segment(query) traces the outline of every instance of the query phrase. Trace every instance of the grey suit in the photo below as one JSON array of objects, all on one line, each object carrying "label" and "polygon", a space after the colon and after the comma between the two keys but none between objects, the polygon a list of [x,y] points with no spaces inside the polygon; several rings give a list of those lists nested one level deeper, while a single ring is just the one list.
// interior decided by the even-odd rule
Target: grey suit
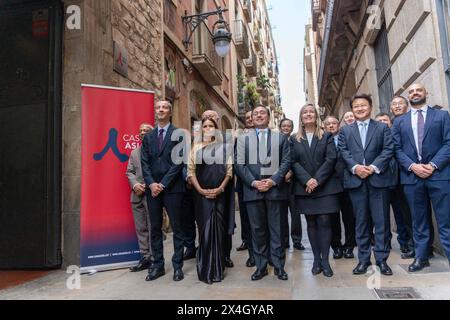
[{"label": "grey suit", "polygon": [[[285,259],[285,251],[283,247],[281,224],[281,215],[285,210],[289,194],[289,188],[285,181],[285,177],[290,167],[290,147],[286,136],[269,130],[267,142],[267,157],[271,161],[264,165],[265,161],[261,161],[259,153],[260,144],[255,129],[238,138],[235,169],[236,173],[243,182],[243,199],[247,206],[256,265],[258,270],[265,270],[268,264],[269,252],[268,241],[270,246],[270,254],[274,267],[278,269],[284,269]],[[266,193],[261,193],[253,187],[252,182],[270,178],[276,185]],[[273,165],[272,170],[265,170]],[[278,146],[273,144],[279,142]]]},{"label": "grey suit", "polygon": [[143,258],[147,258],[151,256],[150,231],[150,225],[148,209],[146,197],[145,195],[139,196],[134,192],[133,188],[137,183],[145,184],[142,173],[141,158],[141,146],[132,152],[129,160],[126,173],[131,189],[132,189],[130,198],[138,241],[140,252]]}]

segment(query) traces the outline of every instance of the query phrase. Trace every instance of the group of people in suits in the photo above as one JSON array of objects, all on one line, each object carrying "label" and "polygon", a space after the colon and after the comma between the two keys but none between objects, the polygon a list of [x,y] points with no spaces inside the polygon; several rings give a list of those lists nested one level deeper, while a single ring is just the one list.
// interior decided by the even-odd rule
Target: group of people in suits
[{"label": "group of people in suits", "polygon": [[[172,155],[178,144],[192,142],[170,138],[176,129],[170,122],[173,106],[167,101],[156,102],[156,126],[151,132],[148,125],[141,129],[143,140],[142,147],[134,152],[130,160],[128,177],[133,191],[132,199],[133,207],[147,206],[149,215],[135,214],[136,227],[143,260],[131,271],[148,270],[147,281],[154,281],[165,274],[162,233],[162,209],[166,207],[173,231],[174,252],[172,258],[174,282],[183,280],[183,261],[186,257],[187,239],[198,233],[198,251],[193,250],[197,260],[197,271],[200,280],[210,284],[224,280],[225,268],[234,267],[231,258],[231,236],[234,231],[234,192],[238,194],[242,231],[242,243],[238,250],[248,250],[249,256],[245,266],[257,268],[250,278],[256,282],[268,275],[269,265],[273,266],[275,276],[281,280],[289,280],[285,269],[286,253],[291,237],[295,249],[302,250],[301,215],[306,219],[308,236],[314,256],[312,274],[332,277],[333,273],[329,261],[331,247],[335,259],[354,258],[353,249],[358,246],[358,264],[353,271],[354,275],[365,274],[371,263],[371,252],[373,247],[376,264],[384,276],[394,274],[388,264],[391,245],[390,205],[394,210],[402,258],[415,258],[409,268],[409,272],[418,272],[429,265],[433,209],[442,245],[446,254],[450,259],[450,117],[448,112],[435,110],[427,105],[427,91],[423,85],[413,84],[409,90],[409,98],[395,97],[391,105],[394,121],[386,114],[379,114],[375,120],[371,119],[373,106],[371,96],[362,94],[354,96],[350,102],[351,112],[344,115],[344,125],[340,127],[338,118],[329,115],[322,126],[316,107],[308,104],[300,109],[299,131],[292,135],[294,122],[286,118],[281,123],[279,132],[269,128],[270,110],[263,105],[257,106],[246,116],[246,129],[230,140],[220,131],[220,118],[216,112],[208,111],[202,116],[200,140],[194,142],[187,158],[187,165],[174,161]],[[194,212],[191,225],[197,226],[197,233],[186,226],[186,211]],[[186,210],[186,189],[192,189],[192,210]],[[341,239],[341,212],[345,233],[345,243]],[[143,175],[139,181],[131,177],[129,172]],[[289,231],[288,214],[291,214],[291,235]]]}]

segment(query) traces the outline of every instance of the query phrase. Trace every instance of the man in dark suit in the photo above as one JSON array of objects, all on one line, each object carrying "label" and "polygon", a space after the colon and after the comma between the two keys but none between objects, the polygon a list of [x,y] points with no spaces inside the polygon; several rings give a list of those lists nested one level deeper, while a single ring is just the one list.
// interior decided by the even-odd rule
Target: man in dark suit
[{"label": "man in dark suit", "polygon": [[416,257],[414,262],[409,267],[409,272],[417,272],[430,265],[428,258],[428,248],[430,241],[430,222],[428,218],[430,207],[430,200],[433,207],[441,241],[444,251],[450,260],[450,217],[449,212],[450,200],[450,116],[448,112],[433,109],[427,105],[427,98],[428,94],[426,88],[420,84],[413,84],[409,90],[409,99],[412,110],[395,121],[393,132],[396,148],[396,156],[401,168],[401,182],[404,186],[404,190],[412,213],[415,248]]},{"label": "man in dark suit", "polygon": [[389,189],[392,185],[392,173],[389,166],[391,160],[394,155],[394,146],[390,130],[387,125],[371,120],[372,104],[372,99],[369,95],[362,94],[354,96],[351,100],[351,107],[357,122],[342,128],[339,138],[339,150],[347,166],[344,175],[344,187],[349,190],[356,219],[356,239],[359,251],[359,263],[353,271],[354,275],[365,274],[370,264],[371,251],[369,221],[371,216],[375,229],[375,244],[374,253],[377,265],[383,275],[392,275],[393,273],[387,262],[390,253],[389,244],[391,236],[390,225]]},{"label": "man in dark suit", "polygon": [[[286,248],[290,248],[289,229],[289,212],[291,217],[291,233],[290,233],[293,243],[293,247],[297,250],[304,251],[305,249],[302,243],[302,228],[301,215],[296,213],[298,212],[295,209],[295,196],[292,191],[293,187],[293,181],[294,175],[291,167],[286,177],[286,183],[288,184],[290,192],[289,199],[287,204],[285,213],[282,217],[282,224],[283,238],[285,242]],[[284,134],[288,137],[289,143],[294,129],[294,122],[290,119],[286,118],[280,121],[280,132]]]},{"label": "man in dark suit", "polygon": [[[146,187],[142,172],[141,159],[141,145],[138,148],[132,151],[128,164],[126,173],[131,189],[132,189],[130,199],[138,242],[141,258],[137,265],[130,268],[131,272],[139,272],[150,268],[152,256],[150,236],[150,226],[147,200],[145,194]],[[139,137],[142,141],[145,135],[153,129],[151,125],[145,123],[140,125],[139,132]]]},{"label": "man in dark suit", "polygon": [[[334,251],[333,256],[334,259],[342,259],[343,257],[347,259],[353,259],[354,255],[353,251],[356,246],[355,231],[355,219],[351,200],[348,191],[345,190],[339,194],[339,202],[341,207],[342,219],[345,230],[345,242],[342,246],[341,237],[342,232],[341,227],[341,214],[331,215],[332,231],[332,243],[331,245]],[[334,116],[329,116],[324,120],[325,129],[328,133],[332,134],[336,148],[338,152],[338,158],[336,166],[336,170],[337,176],[343,187],[344,173],[346,169],[346,165],[341,156],[338,147],[338,142],[340,127],[338,118]]]},{"label": "man in dark suit", "polygon": [[183,163],[175,164],[172,158],[172,151],[180,141],[172,141],[171,137],[176,129],[171,123],[172,107],[171,103],[167,101],[159,101],[155,106],[155,110],[157,125],[154,130],[145,136],[142,148],[142,167],[144,179],[147,187],[147,196],[150,215],[151,231],[151,241],[154,260],[150,268],[146,281],[152,281],[157,279],[165,274],[164,264],[162,224],[163,216],[163,207],[165,207],[169,216],[173,233],[174,253],[172,259],[174,270],[173,281],[180,281],[184,279],[184,275],[182,269],[183,265],[184,235],[182,227],[182,203],[185,191],[185,182],[182,177]]},{"label": "man in dark suit", "polygon": [[275,275],[281,280],[288,280],[288,275],[284,269],[285,261],[285,249],[283,245],[281,226],[281,215],[283,211],[283,206],[287,203],[289,190],[285,181],[285,177],[290,167],[290,147],[286,136],[282,134],[269,129],[270,113],[269,109],[264,106],[258,106],[253,111],[253,122],[255,129],[239,137],[237,144],[235,168],[236,174],[243,180],[244,200],[247,207],[252,235],[253,247],[257,270],[252,276],[253,281],[259,280],[268,275],[267,267],[269,260],[269,254],[268,243],[270,243],[270,252],[271,260],[275,268]]},{"label": "man in dark suit", "polygon": [[[243,183],[239,176],[236,176],[236,191],[238,195],[239,211],[240,215],[241,227],[241,236],[242,242],[240,246],[235,250],[239,251],[243,251],[248,250],[249,257],[245,265],[249,268],[255,267],[255,261],[253,252],[251,234],[250,225],[247,208],[245,202],[242,200],[244,199],[243,192]],[[252,111],[248,111],[245,116],[245,128],[244,133],[246,133],[253,128]]]}]

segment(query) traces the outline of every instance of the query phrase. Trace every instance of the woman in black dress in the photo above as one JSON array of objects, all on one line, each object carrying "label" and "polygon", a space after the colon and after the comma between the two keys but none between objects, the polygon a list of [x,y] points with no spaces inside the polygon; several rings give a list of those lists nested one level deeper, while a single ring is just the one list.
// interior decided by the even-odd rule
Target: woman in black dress
[{"label": "woman in black dress", "polygon": [[225,240],[234,230],[234,190],[230,182],[233,176],[232,165],[232,152],[228,152],[226,144],[222,142],[222,136],[214,119],[203,119],[202,124],[203,139],[202,143],[194,144],[188,166],[188,177],[195,188],[194,197],[194,202],[199,235],[199,247],[197,255],[197,269],[199,280],[208,284],[222,281],[224,277],[225,263]]},{"label": "woman in black dress", "polygon": [[337,153],[332,135],[324,132],[319,124],[319,115],[314,105],[307,105],[301,108],[299,132],[291,141],[292,169],[294,173],[294,187],[293,191],[296,198],[297,213],[306,215],[308,235],[314,255],[314,264],[312,270],[313,275],[323,274],[328,277],[333,277],[333,272],[329,263],[329,253],[332,235],[331,224],[331,215],[340,211],[338,195],[343,190],[336,175],[335,168],[337,160]]}]

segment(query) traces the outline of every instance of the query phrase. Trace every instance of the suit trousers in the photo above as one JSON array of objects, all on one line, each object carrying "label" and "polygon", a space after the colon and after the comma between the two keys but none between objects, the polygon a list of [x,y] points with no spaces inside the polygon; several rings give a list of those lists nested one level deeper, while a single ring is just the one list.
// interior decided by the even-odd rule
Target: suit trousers
[{"label": "suit trousers", "polygon": [[[341,210],[340,213],[331,215],[332,239],[331,247],[335,250],[341,247],[345,249],[352,249],[356,247],[355,230],[355,218],[352,203],[348,192],[344,191],[338,195]],[[342,244],[342,238],[341,215],[345,231],[345,242],[346,243]]]},{"label": "suit trousers", "polygon": [[367,181],[363,181],[359,188],[348,190],[351,198],[356,219],[356,241],[358,246],[359,260],[362,263],[369,263],[371,259],[370,226],[370,218],[372,219],[375,230],[375,244],[374,253],[376,262],[382,262],[387,260],[390,254],[389,243],[392,236],[390,229],[390,217],[389,192],[389,188],[375,188]]},{"label": "suit trousers", "polygon": [[403,187],[400,185],[390,192],[390,201],[394,214],[395,221],[397,226],[397,233],[398,235],[397,240],[401,247],[411,247],[413,240],[412,224],[411,213],[404,192]]},{"label": "suit trousers", "polygon": [[141,256],[147,259],[152,255],[150,236],[150,220],[148,211],[148,207],[146,197],[143,197],[141,201],[136,203],[132,203],[132,207],[133,215],[135,226],[136,233]]},{"label": "suit trousers", "polygon": [[174,253],[172,259],[172,263],[175,270],[183,267],[184,244],[185,238],[182,226],[183,222],[182,202],[184,195],[183,193],[179,193],[169,194],[164,192],[154,199],[149,192],[147,192],[151,229],[151,242],[154,259],[153,267],[158,268],[164,268],[163,241],[162,225],[163,219],[163,207],[165,207],[169,216],[170,222],[173,232],[173,239]]},{"label": "suit trousers", "polygon": [[182,227],[184,236],[184,247],[190,250],[195,250],[196,242],[195,244],[196,236],[195,213],[195,209],[194,205],[193,194],[194,191],[191,189],[187,189],[183,197],[183,202],[182,206],[183,214],[182,213],[183,221],[181,227]]},{"label": "suit trousers", "polygon": [[284,201],[273,201],[264,199],[262,200],[247,202],[247,206],[253,242],[253,250],[257,269],[261,270],[266,268],[269,260],[269,253],[274,267],[280,269],[284,268],[285,262],[285,248],[283,248],[281,225],[281,217]]},{"label": "suit trousers", "polygon": [[296,212],[295,207],[295,196],[290,194],[288,203],[288,206],[284,205],[284,212],[282,215],[282,238],[286,247],[290,245],[289,236],[289,219],[288,217],[290,213],[291,219],[291,229],[290,233],[292,240],[294,244],[300,244],[302,241],[302,228],[301,215]]},{"label": "suit trousers", "polygon": [[450,260],[450,181],[442,181],[420,180],[416,185],[404,185],[405,194],[409,204],[412,216],[413,224],[415,248],[416,252],[416,258],[421,259],[428,259],[430,242],[432,241],[430,233],[430,226],[432,222],[429,218],[430,213],[430,200],[433,207],[438,228],[439,236],[445,253]]}]

